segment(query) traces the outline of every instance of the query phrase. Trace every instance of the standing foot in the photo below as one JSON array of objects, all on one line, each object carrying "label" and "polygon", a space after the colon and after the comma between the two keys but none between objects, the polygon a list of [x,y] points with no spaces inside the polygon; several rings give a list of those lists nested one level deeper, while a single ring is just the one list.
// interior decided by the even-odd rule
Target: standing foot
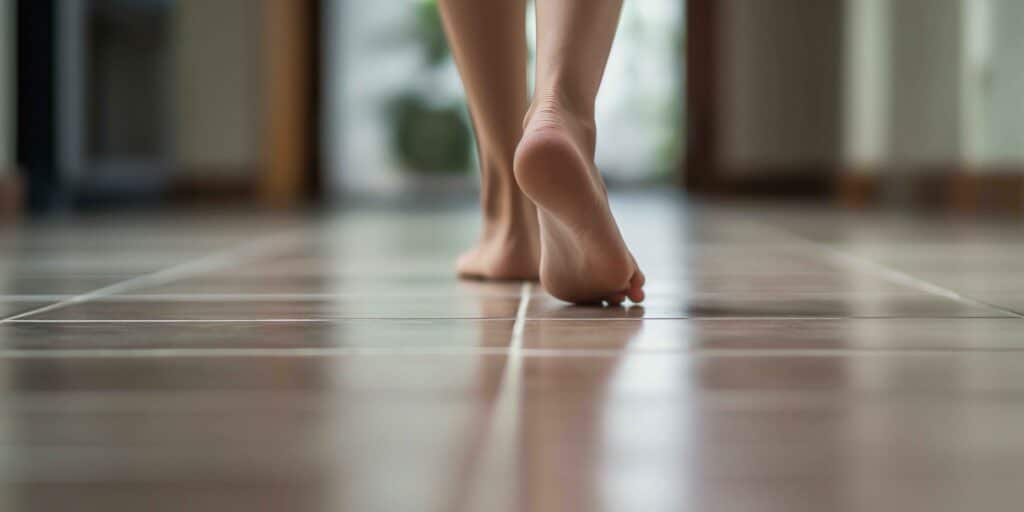
[{"label": "standing foot", "polygon": [[493,180],[483,195],[484,222],[480,240],[477,245],[460,256],[456,264],[457,273],[461,278],[488,280],[524,280],[535,281],[539,279],[540,252],[539,230],[536,208],[529,199],[524,196],[512,178],[512,172],[508,171],[508,182],[498,188]]},{"label": "standing foot", "polygon": [[536,281],[539,277],[539,265],[540,255],[537,229],[533,228],[532,232],[515,233],[515,234],[500,233],[489,234],[487,228],[478,245],[459,256],[456,265],[456,270],[459,277],[467,279],[494,280],[519,280]]}]

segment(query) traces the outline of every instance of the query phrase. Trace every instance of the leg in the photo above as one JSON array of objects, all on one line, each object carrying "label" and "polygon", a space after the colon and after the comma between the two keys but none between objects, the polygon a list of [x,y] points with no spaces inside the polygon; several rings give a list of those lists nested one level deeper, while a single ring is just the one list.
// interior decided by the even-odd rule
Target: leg
[{"label": "leg", "polygon": [[461,256],[457,264],[457,272],[464,277],[494,279],[537,279],[540,253],[539,230],[535,207],[522,193],[515,181],[512,164],[515,150],[522,133],[522,120],[527,108],[526,71],[525,0],[440,0],[440,8],[449,42],[464,84],[476,136],[481,168],[481,203],[483,215],[483,227],[479,245]]},{"label": "leg", "polygon": [[618,21],[622,0],[537,0],[538,50],[536,90],[525,122],[524,133],[515,157],[515,174],[521,189],[537,204],[541,233],[541,281],[551,295],[573,302],[601,302],[620,303],[627,297],[636,302],[642,301],[644,278],[623,240],[610,210],[604,183],[593,161],[595,143],[594,104]]}]

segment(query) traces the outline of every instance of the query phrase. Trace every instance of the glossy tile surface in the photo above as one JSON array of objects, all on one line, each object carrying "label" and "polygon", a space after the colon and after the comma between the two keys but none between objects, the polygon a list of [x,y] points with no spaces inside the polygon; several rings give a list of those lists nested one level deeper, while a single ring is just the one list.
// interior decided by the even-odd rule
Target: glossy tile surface
[{"label": "glossy tile surface", "polygon": [[571,319],[594,319],[628,317],[661,318],[713,317],[842,317],[861,318],[884,317],[1015,317],[1014,313],[998,310],[983,304],[968,303],[958,300],[921,292],[886,294],[847,292],[809,293],[775,292],[753,293],[689,294],[681,292],[673,295],[651,294],[641,307],[627,308],[572,307],[560,301],[546,297],[531,302],[528,318]]},{"label": "glossy tile surface", "polygon": [[723,351],[776,351],[780,353],[791,351],[924,351],[1023,350],[1024,341],[1020,319],[1014,318],[989,319],[855,318],[804,318],[796,319],[716,318],[712,319],[611,319],[599,321],[583,320],[528,320],[524,325],[524,347],[528,349],[559,351],[627,351],[632,352]]},{"label": "glossy tile surface", "polygon": [[240,300],[190,300],[184,297],[173,300],[137,300],[112,298],[71,305],[64,308],[33,315],[32,318],[42,320],[135,319],[156,320],[277,319],[385,318],[514,318],[519,301],[517,296],[505,297],[401,297],[348,296],[334,298],[306,300],[297,298],[252,301]]},{"label": "glossy tile surface", "polygon": [[353,210],[315,217],[254,214],[103,216],[9,226],[0,235],[0,510],[120,510],[725,511],[1013,510],[1019,507],[1024,458],[1024,231],[1014,222],[838,212],[790,205],[689,205],[677,198],[635,195],[613,201],[630,244],[648,276],[648,301],[629,307],[576,307],[554,300],[536,284],[460,282],[451,277],[452,260],[475,239],[476,215],[463,204],[429,211]]},{"label": "glossy tile surface", "polygon": [[120,349],[271,349],[276,350],[299,349],[417,350],[434,351],[457,350],[474,352],[481,349],[506,347],[511,337],[514,319],[491,319],[475,320],[430,318],[422,319],[381,321],[373,320],[273,321],[203,321],[189,322],[163,321],[127,323],[117,321],[15,322],[0,325],[0,345],[5,349],[43,350]]}]

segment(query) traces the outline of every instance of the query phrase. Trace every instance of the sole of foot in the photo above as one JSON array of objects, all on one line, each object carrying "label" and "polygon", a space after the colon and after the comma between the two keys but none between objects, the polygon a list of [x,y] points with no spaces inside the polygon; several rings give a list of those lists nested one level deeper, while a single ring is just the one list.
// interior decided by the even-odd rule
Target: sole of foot
[{"label": "sole of foot", "polygon": [[573,124],[572,118],[553,109],[538,109],[529,118],[515,156],[514,171],[521,190],[537,205],[541,239],[540,281],[553,297],[579,304],[609,303],[618,305],[628,299],[634,302],[642,302],[644,277],[624,242],[610,209],[604,183],[593,162],[584,131]]}]

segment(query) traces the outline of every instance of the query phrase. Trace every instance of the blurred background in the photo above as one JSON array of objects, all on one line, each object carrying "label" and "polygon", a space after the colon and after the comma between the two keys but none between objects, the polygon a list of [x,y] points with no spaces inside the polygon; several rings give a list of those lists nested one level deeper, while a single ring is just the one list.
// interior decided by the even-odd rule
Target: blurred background
[{"label": "blurred background", "polygon": [[[0,0],[0,214],[70,212],[97,207],[238,204],[289,209],[370,198],[451,194],[471,196],[477,182],[472,138],[458,77],[444,39],[434,0]],[[1024,17],[1024,1],[1010,0],[627,0],[598,104],[599,165],[613,188],[681,188],[695,195],[718,197],[795,197],[859,207],[879,205],[1020,213],[1024,206],[1024,35],[1017,26]]]}]

